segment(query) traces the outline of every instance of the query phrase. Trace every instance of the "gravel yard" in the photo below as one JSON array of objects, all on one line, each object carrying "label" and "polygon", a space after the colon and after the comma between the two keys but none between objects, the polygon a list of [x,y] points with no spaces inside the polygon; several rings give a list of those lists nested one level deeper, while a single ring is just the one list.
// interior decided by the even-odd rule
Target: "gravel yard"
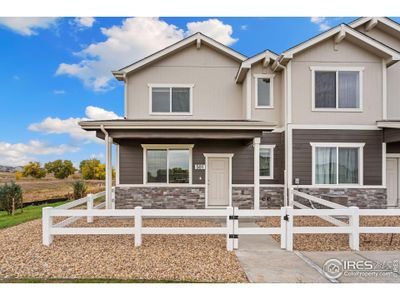
[{"label": "gravel yard", "polygon": [[[160,281],[158,280],[200,282],[247,282],[246,276],[235,254],[226,250],[226,241],[224,236],[206,235],[144,235],[142,247],[135,249],[132,235],[87,236],[57,236],[50,247],[41,246],[41,219],[39,219],[6,229],[0,230],[0,279],[33,278],[48,279],[52,278],[63,279],[112,279]],[[202,220],[176,219],[150,219],[144,221],[144,226],[166,226],[170,227],[181,226],[189,227],[198,226],[217,226],[214,222]],[[134,220],[110,219],[96,219],[92,226],[100,227],[105,226],[132,226]],[[79,220],[76,226],[88,226],[84,220]]]},{"label": "gravel yard", "polygon": [[[349,234],[295,234],[293,244],[294,250],[305,251],[333,251],[350,250],[349,245]],[[400,234],[360,234],[360,250],[364,251],[383,250],[381,251],[392,250],[400,250]],[[400,226],[400,217],[368,217],[364,216],[360,218],[360,226]],[[313,217],[294,217],[294,226],[333,226],[332,224],[318,217]],[[256,223],[262,227],[276,227],[280,226],[280,221],[279,217],[269,217]],[[273,238],[279,242],[280,240],[280,235],[273,235]]]}]

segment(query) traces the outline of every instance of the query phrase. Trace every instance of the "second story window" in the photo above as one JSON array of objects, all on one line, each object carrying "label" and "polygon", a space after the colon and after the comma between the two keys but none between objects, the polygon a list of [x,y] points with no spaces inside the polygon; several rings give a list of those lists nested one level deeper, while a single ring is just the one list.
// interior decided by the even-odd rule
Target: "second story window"
[{"label": "second story window", "polygon": [[272,108],[273,106],[273,75],[261,74],[256,74],[255,77],[255,94],[256,108]]},{"label": "second story window", "polygon": [[337,69],[331,69],[323,67],[316,67],[312,69],[313,71],[313,109],[316,110],[361,111],[362,107],[362,68],[349,68],[345,67]]},{"label": "second story window", "polygon": [[150,114],[192,114],[192,85],[150,85]]}]

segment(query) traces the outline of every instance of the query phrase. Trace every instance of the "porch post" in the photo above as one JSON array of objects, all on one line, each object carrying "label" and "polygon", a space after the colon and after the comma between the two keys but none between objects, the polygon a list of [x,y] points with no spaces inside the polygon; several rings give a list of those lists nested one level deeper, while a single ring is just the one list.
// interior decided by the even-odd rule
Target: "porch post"
[{"label": "porch post", "polygon": [[260,160],[259,162],[260,146],[260,142],[261,138],[257,137],[253,139],[254,155],[254,209],[257,210],[260,208],[260,188],[259,169]]},{"label": "porch post", "polygon": [[105,158],[106,164],[106,209],[111,209],[112,207],[112,145],[113,141],[111,137],[109,137],[105,139],[106,143],[106,160]]}]

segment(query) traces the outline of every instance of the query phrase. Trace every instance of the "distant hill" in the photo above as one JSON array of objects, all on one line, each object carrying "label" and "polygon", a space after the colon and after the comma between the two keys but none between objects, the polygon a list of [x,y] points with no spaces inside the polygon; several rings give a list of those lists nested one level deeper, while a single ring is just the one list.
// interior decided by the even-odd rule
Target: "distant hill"
[{"label": "distant hill", "polygon": [[15,167],[0,165],[0,172],[11,172],[22,171],[23,169],[23,167],[19,166]]}]

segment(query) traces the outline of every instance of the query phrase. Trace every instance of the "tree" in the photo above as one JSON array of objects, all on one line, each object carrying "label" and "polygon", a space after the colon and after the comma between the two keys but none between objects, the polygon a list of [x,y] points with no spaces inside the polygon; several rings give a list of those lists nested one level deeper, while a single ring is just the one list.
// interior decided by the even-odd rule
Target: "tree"
[{"label": "tree", "polygon": [[55,178],[62,179],[66,178],[74,173],[76,170],[73,165],[73,163],[69,160],[63,160],[65,161],[59,160],[54,160],[56,161],[46,163],[45,165],[45,169],[46,169],[48,173],[53,173]]},{"label": "tree", "polygon": [[96,167],[95,172],[95,179],[101,180],[105,180],[106,174],[106,169],[105,164],[100,164]]},{"label": "tree", "polygon": [[17,208],[21,208],[21,212],[22,211],[23,203],[23,195],[21,186],[17,184],[16,185],[14,181],[9,184],[7,182],[4,186],[0,186],[0,208],[1,210],[5,210],[9,215],[14,215]]},{"label": "tree", "polygon": [[100,164],[100,162],[98,159],[92,158],[94,159],[84,160],[80,163],[80,171],[82,175],[83,179],[88,180],[92,179],[96,179],[96,170]]},{"label": "tree", "polygon": [[[101,164],[99,160],[92,158],[94,159],[85,160],[81,161],[80,166],[80,171],[82,175],[83,179],[87,180],[94,179],[101,180],[105,180],[106,174],[106,169],[105,164]],[[113,168],[112,173],[113,178],[115,178],[115,171]]]},{"label": "tree", "polygon": [[24,166],[23,171],[23,176],[26,177],[30,176],[38,179],[42,178],[46,176],[46,171],[43,167],[42,169],[40,162],[29,162],[28,164]]}]

